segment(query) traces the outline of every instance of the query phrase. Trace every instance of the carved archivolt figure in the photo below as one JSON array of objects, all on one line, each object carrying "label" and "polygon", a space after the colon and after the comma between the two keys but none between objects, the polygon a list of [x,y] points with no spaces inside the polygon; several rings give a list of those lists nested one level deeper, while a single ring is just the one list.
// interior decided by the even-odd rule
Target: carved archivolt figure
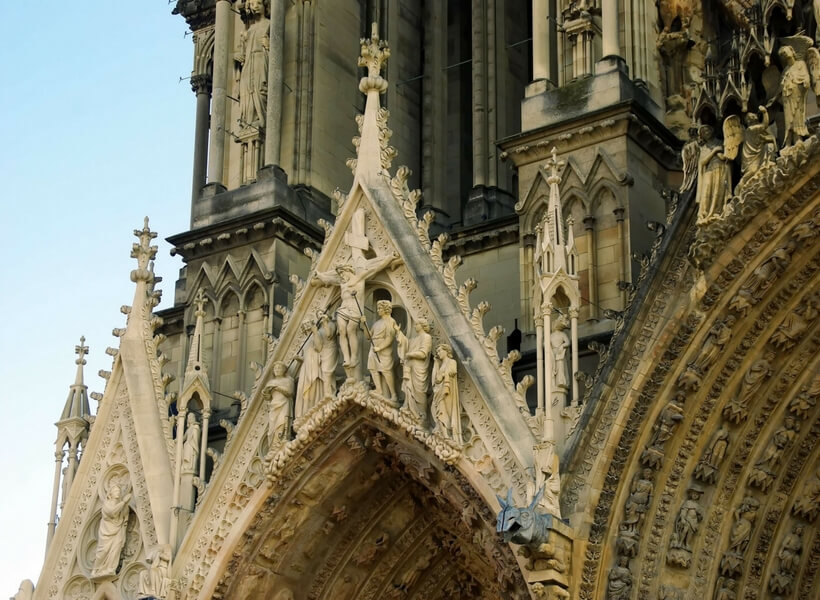
[{"label": "carved archivolt figure", "polygon": [[715,483],[717,471],[724,459],[728,448],[729,440],[729,430],[722,424],[716,433],[710,445],[704,453],[696,466],[694,473],[694,477],[707,483]]},{"label": "carved archivolt figure", "polygon": [[187,416],[182,452],[182,473],[198,473],[201,437],[201,428],[193,412],[189,412]]},{"label": "carved archivolt figure", "polygon": [[792,511],[795,515],[803,518],[812,523],[820,510],[820,468],[814,476],[806,483],[794,503]]},{"label": "carved archivolt figure", "polygon": [[795,575],[799,567],[800,557],[802,553],[802,545],[803,525],[795,525],[790,533],[785,536],[777,556],[780,560],[779,569],[773,574],[769,581],[769,588],[775,594],[780,594],[787,595],[791,593]]},{"label": "carved archivolt figure", "polygon": [[759,502],[753,497],[747,496],[734,511],[735,521],[731,530],[728,547],[721,562],[721,572],[725,575],[732,575],[740,572],[743,556],[750,540],[752,531],[759,507]]},{"label": "carved archivolt figure", "polygon": [[270,21],[265,17],[263,0],[248,0],[245,11],[250,21],[248,29],[241,34],[239,47],[236,54],[237,72],[239,80],[239,94],[240,126],[244,128],[248,126],[259,128],[265,124],[267,102],[268,66],[270,43],[269,37]]},{"label": "carved archivolt figure", "polygon": [[165,598],[168,591],[168,577],[172,555],[171,545],[163,544],[153,550],[149,555],[148,560],[148,568],[140,573],[137,598]]},{"label": "carved archivolt figure", "polygon": [[778,327],[770,340],[778,349],[787,350],[794,346],[805,331],[818,315],[817,305],[820,298],[816,295],[811,295],[797,308],[790,313]]},{"label": "carved archivolt figure", "polygon": [[716,585],[715,600],[736,600],[736,593],[735,589],[736,585],[736,580],[720,577]]},{"label": "carved archivolt figure", "polygon": [[394,402],[396,401],[396,393],[393,369],[394,365],[394,352],[393,348],[397,333],[401,330],[392,316],[392,303],[388,300],[379,300],[377,304],[377,311],[379,318],[369,330],[364,331],[371,341],[371,347],[368,355],[367,366],[371,374],[375,388],[378,393]]},{"label": "carved archivolt figure", "polygon": [[766,490],[775,476],[784,452],[797,435],[798,426],[793,416],[785,416],[784,425],[775,431],[764,450],[756,462],[750,474],[749,483]]},{"label": "carved archivolt figure", "polygon": [[462,438],[460,415],[461,414],[457,380],[457,364],[453,356],[452,347],[443,343],[436,348],[432,377],[433,381],[433,391],[432,410],[436,423],[436,428],[444,435],[453,439],[456,443],[461,444]]},{"label": "carved archivolt figure", "polygon": [[287,365],[281,361],[276,361],[273,366],[273,376],[265,385],[263,395],[269,396],[268,443],[269,449],[282,442],[287,440],[289,420],[291,416],[291,405],[294,395],[295,380],[287,372]]},{"label": "carved archivolt figure", "polygon": [[710,329],[709,333],[704,341],[699,354],[691,365],[700,372],[703,372],[706,368],[712,364],[727,342],[731,339],[732,329],[736,319],[733,315],[728,315],[724,319],[716,321]]},{"label": "carved archivolt figure", "polygon": [[429,387],[430,367],[430,358],[432,350],[432,338],[430,334],[430,324],[425,320],[418,320],[415,325],[416,335],[409,340],[400,330],[397,334],[398,338],[398,351],[402,366],[402,390],[404,394],[404,404],[402,411],[408,413],[415,421],[424,422],[427,416],[427,395]]},{"label": "carved archivolt figure", "polygon": [[610,570],[607,587],[607,600],[629,600],[631,595],[632,581],[632,575],[629,568],[629,557],[619,556],[617,565]]},{"label": "carved archivolt figure", "polygon": [[699,501],[703,491],[696,487],[692,487],[687,492],[688,498],[681,506],[680,510],[676,519],[674,531],[670,543],[670,547],[674,549],[680,549],[688,552],[692,552],[692,542],[704,517],[704,510],[701,506]]},{"label": "carved archivolt figure", "polygon": [[339,286],[340,290],[341,302],[336,311],[336,321],[343,363],[348,379],[358,379],[362,376],[358,368],[360,363],[359,348],[360,323],[363,316],[360,305],[364,298],[366,280],[399,260],[395,253],[391,256],[373,259],[365,262],[365,266],[356,268],[348,264],[341,265],[333,272],[316,272],[314,277],[311,281],[311,285],[328,285]]},{"label": "carved archivolt figure", "polygon": [[677,426],[684,418],[682,402],[685,397],[682,393],[677,393],[675,398],[666,404],[653,427],[653,434],[649,442],[649,447],[662,449],[665,444],[672,436]]},{"label": "carved archivolt figure", "polygon": [[727,404],[723,411],[724,417],[733,422],[738,423],[742,421],[746,418],[750,401],[757,392],[764,382],[772,373],[772,362],[775,357],[774,352],[768,351],[763,357],[753,362],[751,366],[744,376],[742,380],[737,394],[733,400]]},{"label": "carved archivolt figure", "polygon": [[336,387],[335,372],[338,362],[337,327],[326,313],[319,313],[316,320],[317,324],[317,330],[315,334],[319,341],[321,347],[320,354],[321,376],[323,388],[323,398],[332,398],[336,393]]},{"label": "carved archivolt figure", "polygon": [[304,345],[300,359],[301,364],[296,394],[296,405],[295,416],[300,417],[321,401],[324,395],[321,377],[321,341],[317,333],[317,326],[312,320],[302,323],[302,330],[308,337]]},{"label": "carved archivolt figure", "polygon": [[723,146],[715,139],[714,130],[710,125],[702,125],[698,131],[701,147],[697,165],[698,173],[696,199],[699,206],[697,224],[702,225],[707,224],[719,218],[722,214],[726,201],[731,197],[731,175],[730,160],[723,152]]},{"label": "carved archivolt figure", "polygon": [[649,506],[653,489],[652,476],[652,470],[647,467],[634,476],[629,496],[625,505],[625,517],[621,524],[621,530],[627,532],[635,534],[639,532]]},{"label": "carved archivolt figure", "polygon": [[123,490],[118,483],[112,482],[107,491],[106,497],[102,502],[102,514],[98,532],[94,564],[91,574],[92,578],[101,578],[115,575],[119,565],[121,553],[126,540],[127,528],[130,511],[128,504],[132,496],[130,492],[123,494]]}]

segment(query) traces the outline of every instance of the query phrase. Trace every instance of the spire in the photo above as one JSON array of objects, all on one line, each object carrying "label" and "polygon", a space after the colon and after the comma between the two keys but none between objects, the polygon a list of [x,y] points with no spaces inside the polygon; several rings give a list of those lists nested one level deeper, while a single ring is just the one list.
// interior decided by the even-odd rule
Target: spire
[{"label": "spire", "polygon": [[156,281],[153,271],[153,261],[158,250],[157,246],[150,245],[151,240],[157,237],[157,233],[150,230],[149,225],[149,219],[146,215],[144,219],[144,227],[140,230],[134,230],[134,234],[140,242],[133,244],[132,248],[131,257],[137,259],[138,263],[137,268],[131,271],[131,280],[136,283],[136,287],[132,309],[128,316],[125,336],[143,336],[143,328],[136,326],[135,322],[149,321],[151,314],[151,310],[159,303],[159,292],[154,292],[154,285]]},{"label": "spire", "polygon": [[207,300],[202,289],[200,288],[194,301],[196,308],[195,312],[196,322],[194,332],[192,336],[190,350],[185,372],[183,388],[185,390],[191,387],[195,380],[199,380],[207,391],[209,388],[209,383],[206,369],[203,358],[202,340],[203,334],[203,321],[205,314],[204,306]]},{"label": "spire", "polygon": [[379,95],[387,91],[388,83],[381,75],[381,68],[391,54],[387,42],[379,39],[377,23],[373,23],[371,37],[361,39],[361,52],[357,65],[367,68],[367,75],[360,80],[359,89],[366,97],[365,114],[357,119],[360,125],[360,137],[353,140],[357,148],[357,157],[348,163],[353,170],[355,178],[364,181],[387,170],[396,154],[396,150],[388,145],[392,132],[387,126],[388,110],[380,108]]},{"label": "spire", "polygon": [[85,419],[90,413],[87,390],[87,386],[84,385],[83,374],[83,367],[86,363],[84,357],[88,352],[89,348],[85,344],[85,337],[81,336],[79,345],[75,346],[75,353],[79,356],[75,361],[77,368],[74,384],[70,386],[70,391],[60,418],[60,422],[70,419],[75,418]]}]

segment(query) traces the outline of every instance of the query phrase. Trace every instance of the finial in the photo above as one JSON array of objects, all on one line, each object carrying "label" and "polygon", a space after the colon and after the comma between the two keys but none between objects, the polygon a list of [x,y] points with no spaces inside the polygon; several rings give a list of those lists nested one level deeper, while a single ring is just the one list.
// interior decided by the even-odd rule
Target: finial
[{"label": "finial", "polygon": [[550,173],[547,180],[548,184],[556,184],[560,183],[560,177],[558,173],[559,169],[563,167],[565,163],[564,161],[559,161],[557,155],[557,148],[553,146],[551,153],[551,158],[547,160],[547,165],[550,169]]},{"label": "finial", "polygon": [[150,245],[150,241],[157,237],[157,233],[150,230],[149,225],[149,219],[146,215],[144,219],[144,226],[142,230],[134,230],[134,234],[138,239],[140,243],[134,243],[132,247],[131,257],[138,259],[138,269],[132,271],[131,276],[132,281],[153,281],[153,275],[149,263],[156,255],[158,248]]},{"label": "finial", "polygon": [[204,290],[200,287],[194,300],[194,303],[196,306],[195,316],[198,318],[204,318],[206,314],[204,308],[205,303],[207,303],[208,299],[204,294]]},{"label": "finial", "polygon": [[80,345],[75,346],[75,352],[79,357],[74,361],[78,365],[85,365],[87,361],[83,358],[89,352],[89,347],[85,346],[85,342],[86,338],[84,336],[80,336]]},{"label": "finial", "polygon": [[390,51],[387,42],[379,39],[378,32],[378,24],[373,22],[371,37],[369,40],[365,38],[361,38],[361,52],[358,61],[358,66],[368,68],[368,73],[367,77],[363,78],[360,83],[360,89],[364,94],[371,90],[376,90],[382,93],[387,89],[387,83],[381,76],[381,70],[383,65],[390,56]]}]

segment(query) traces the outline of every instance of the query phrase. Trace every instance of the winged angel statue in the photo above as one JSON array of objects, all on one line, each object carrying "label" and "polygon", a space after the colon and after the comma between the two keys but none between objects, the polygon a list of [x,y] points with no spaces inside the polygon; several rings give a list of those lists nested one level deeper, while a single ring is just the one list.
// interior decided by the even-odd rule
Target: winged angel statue
[{"label": "winged angel statue", "polygon": [[700,125],[696,135],[682,149],[684,180],[679,191],[683,192],[696,185],[696,200],[698,207],[697,224],[703,226],[721,218],[726,204],[732,194],[732,162],[741,154],[741,173],[745,177],[759,170],[761,166],[775,159],[777,142],[769,129],[770,125],[769,109],[778,101],[783,108],[782,148],[791,146],[810,135],[806,124],[806,102],[809,89],[813,90],[820,106],[820,53],[810,37],[798,34],[781,39],[778,55],[783,68],[777,86],[772,86],[767,105],[758,107],[758,112],[748,112],[745,116],[745,128],[739,115],[732,115],[723,120],[723,144],[716,138],[712,125]]}]

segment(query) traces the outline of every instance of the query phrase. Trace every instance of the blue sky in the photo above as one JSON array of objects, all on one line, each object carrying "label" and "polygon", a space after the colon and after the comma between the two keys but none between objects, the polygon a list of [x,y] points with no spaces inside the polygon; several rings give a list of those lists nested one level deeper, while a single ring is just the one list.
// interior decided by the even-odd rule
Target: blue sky
[{"label": "blue sky", "polygon": [[168,1],[134,2],[88,0],[82,3],[50,0],[45,2],[0,2],[0,281],[0,341],[0,439],[4,440],[4,457],[0,464],[0,540],[0,598],[13,595],[24,577],[37,581],[43,558],[54,467],[55,422],[59,416],[75,374],[74,347],[83,334],[90,349],[85,378],[90,391],[102,391],[105,383],[96,373],[112,364],[104,348],[118,345],[110,330],[125,325],[119,306],[132,303],[133,285],[130,281],[132,232],[147,214],[160,236],[156,270],[164,279],[162,308],[170,306],[180,261],[170,256],[163,238],[188,229],[195,99],[186,80],[192,65],[192,42],[183,19],[172,15]]}]

